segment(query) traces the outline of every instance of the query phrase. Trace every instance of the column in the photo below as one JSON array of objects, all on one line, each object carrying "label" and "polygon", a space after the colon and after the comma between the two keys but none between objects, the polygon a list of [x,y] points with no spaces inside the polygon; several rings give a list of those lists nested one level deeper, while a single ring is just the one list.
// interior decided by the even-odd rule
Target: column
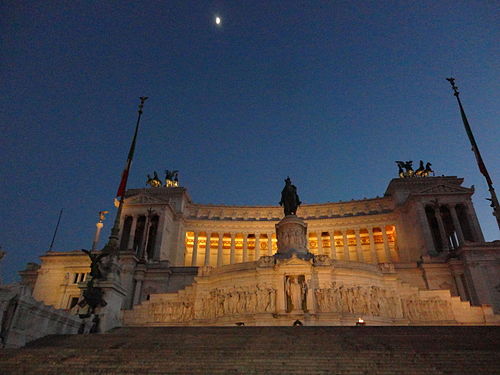
[{"label": "column", "polygon": [[206,234],[206,239],[205,256],[204,266],[209,266],[210,264],[210,242],[211,234],[212,233],[208,232]]},{"label": "column", "polygon": [[223,233],[219,232],[218,237],[218,249],[217,262],[217,266],[219,267],[223,265]]},{"label": "column", "polygon": [[267,235],[268,239],[268,256],[272,256],[272,233],[268,233]]},{"label": "column", "polygon": [[462,231],[458,217],[456,211],[455,206],[454,204],[449,206],[450,213],[452,218],[453,224],[455,228],[459,241],[460,245],[464,244],[465,242],[464,236]]},{"label": "column", "polygon": [[194,238],[192,254],[191,266],[196,266],[197,264],[197,259],[198,241],[198,232],[194,232]]},{"label": "column", "polygon": [[344,260],[349,261],[350,259],[348,243],[347,233],[347,229],[344,229],[342,233],[343,233],[344,252]]},{"label": "column", "polygon": [[231,237],[230,260],[230,264],[234,264],[235,262],[235,233],[231,233],[230,235]]},{"label": "column", "polygon": [[443,251],[449,251],[448,238],[447,239],[445,228],[442,219],[439,207],[435,206],[435,216],[437,220],[440,233],[441,240],[443,248]]},{"label": "column", "polygon": [[382,225],[381,227],[382,231],[382,235],[383,239],[386,262],[391,262],[391,257],[389,245],[385,225]]},{"label": "column", "polygon": [[369,227],[368,230],[369,236],[370,250],[372,261],[372,263],[377,264],[379,263],[377,256],[374,238],[373,231],[373,227]]},{"label": "column", "polygon": [[255,233],[255,246],[254,250],[255,258],[254,260],[258,260],[260,257],[260,233]]},{"label": "column", "polygon": [[329,231],[330,237],[330,247],[331,255],[332,259],[336,259],[336,250],[334,234],[335,233],[333,229]]},{"label": "column", "polygon": [[137,222],[137,216],[132,216],[132,222],[130,232],[129,239],[127,247],[127,250],[133,250],[134,241]]},{"label": "column", "polygon": [[467,216],[469,220],[468,220],[472,227],[473,234],[474,240],[480,242],[485,242],[484,238],[479,222],[471,201],[467,201],[466,200],[465,205],[467,209]]},{"label": "column", "polygon": [[360,232],[360,228],[356,228],[355,230],[356,244],[357,257],[358,262],[363,262],[364,260],[362,248],[361,243]]},{"label": "column", "polygon": [[318,231],[317,232],[317,237],[318,249],[318,253],[319,255],[323,255],[324,254],[322,238],[322,231],[320,230]]},{"label": "column", "polygon": [[243,262],[248,262],[248,233],[243,233]]},{"label": "column", "polygon": [[421,204],[417,206],[417,211],[421,225],[420,226],[422,229],[426,247],[426,254],[421,255],[427,255],[427,253],[433,254],[437,252],[431,231],[430,224],[427,218],[424,205]]}]

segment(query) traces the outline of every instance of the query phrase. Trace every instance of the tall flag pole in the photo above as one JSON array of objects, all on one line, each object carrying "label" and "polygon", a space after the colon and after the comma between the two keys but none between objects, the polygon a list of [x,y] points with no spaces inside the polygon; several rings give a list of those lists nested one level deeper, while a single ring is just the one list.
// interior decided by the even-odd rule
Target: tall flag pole
[{"label": "tall flag pole", "polygon": [[131,165],[133,159],[140,121],[143,111],[144,103],[149,97],[140,97],[140,103],[138,107],[138,116],[134,134],[124,169],[122,173],[121,179],[116,196],[118,198],[119,196],[119,203],[117,212],[113,227],[112,227],[110,236],[108,242],[103,251],[117,256],[118,250],[118,245],[120,225],[120,219],[125,197],[126,187]]},{"label": "tall flag pole", "polygon": [[58,219],[54,232],[51,243],[49,247],[48,251],[52,251],[55,240],[58,230],[62,215],[63,211],[62,207],[59,213]]},{"label": "tall flag pole", "polygon": [[480,171],[485,178],[487,183],[491,198],[487,199],[491,202],[491,206],[493,209],[493,214],[496,218],[498,226],[500,230],[500,205],[493,186],[493,183],[484,163],[467,118],[462,105],[459,95],[458,87],[455,84],[455,78],[445,78],[451,84],[454,95],[457,99],[460,110],[462,120],[467,134]]}]

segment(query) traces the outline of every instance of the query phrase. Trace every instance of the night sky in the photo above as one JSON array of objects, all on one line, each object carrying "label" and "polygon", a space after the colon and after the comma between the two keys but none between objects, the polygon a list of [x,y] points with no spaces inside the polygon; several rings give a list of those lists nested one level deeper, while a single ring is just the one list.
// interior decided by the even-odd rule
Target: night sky
[{"label": "night sky", "polygon": [[[128,188],[144,187],[147,174],[157,170],[162,178],[164,169],[178,169],[181,185],[187,188],[194,202],[251,205],[277,205],[284,178],[289,174],[304,204],[382,196],[390,180],[398,176],[395,160],[431,161],[437,175],[454,175],[465,178],[464,185],[477,187],[474,202],[487,241],[500,238],[489,203],[486,183],[475,163],[447,77],[454,76],[478,144],[493,181],[500,193],[499,60],[498,4],[493,1],[281,1],[6,1],[0,3],[0,89],[2,134],[0,152],[0,245],[8,252],[1,265],[4,282],[13,282],[26,263],[35,261],[48,249],[60,209],[65,208],[54,249],[59,251],[90,248],[99,210],[111,210],[100,243],[104,245],[116,211],[113,203],[135,125],[139,95],[147,97]],[[219,27],[214,23],[217,15],[223,19]]]}]

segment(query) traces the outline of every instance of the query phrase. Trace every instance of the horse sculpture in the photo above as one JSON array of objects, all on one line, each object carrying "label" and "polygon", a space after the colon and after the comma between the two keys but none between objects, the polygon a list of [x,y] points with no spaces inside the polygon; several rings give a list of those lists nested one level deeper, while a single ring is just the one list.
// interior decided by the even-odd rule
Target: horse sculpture
[{"label": "horse sculpture", "polygon": [[424,163],[421,159],[419,163],[419,168],[414,172],[412,165],[413,161],[396,161],[398,168],[398,174],[400,178],[421,177],[426,177],[433,173],[435,172],[431,169],[431,162],[427,162],[424,168]]},{"label": "horse sculpture", "polygon": [[422,176],[425,177],[429,176],[430,174],[431,173],[432,173],[434,177],[434,170],[431,169],[432,164],[429,162],[427,162],[423,173]]},{"label": "horse sculpture", "polygon": [[281,200],[279,204],[284,207],[284,212],[285,216],[292,215],[296,215],[297,208],[302,203],[299,198],[296,187],[292,185],[291,181],[288,176],[285,180],[285,186],[281,193]]},{"label": "horse sculpture", "polygon": [[179,186],[178,175],[179,170],[175,170],[169,171],[171,170],[165,170],[166,177],[165,178],[165,186],[168,187],[177,187]]},{"label": "horse sculpture", "polygon": [[162,185],[162,183],[158,176],[156,171],[154,171],[154,175],[152,179],[149,173],[147,176],[148,178],[146,182],[147,185],[149,185],[154,188],[161,187]]}]

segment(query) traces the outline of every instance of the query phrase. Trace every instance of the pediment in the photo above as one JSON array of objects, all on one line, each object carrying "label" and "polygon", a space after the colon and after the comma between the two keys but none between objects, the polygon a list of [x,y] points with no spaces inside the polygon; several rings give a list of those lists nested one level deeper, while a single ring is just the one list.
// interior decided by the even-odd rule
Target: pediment
[{"label": "pediment", "polygon": [[427,194],[431,195],[440,194],[454,194],[458,193],[460,194],[469,193],[473,193],[472,189],[466,188],[459,186],[447,185],[443,184],[439,184],[425,189],[419,192],[418,194]]},{"label": "pediment", "polygon": [[162,199],[157,197],[153,197],[147,194],[142,193],[125,199],[125,203],[129,205],[135,205],[133,204],[141,205],[160,204],[164,204],[168,203],[168,200]]},{"label": "pediment", "polygon": [[294,253],[289,259],[285,259],[280,262],[280,265],[283,266],[290,266],[301,265],[301,266],[305,265],[309,265],[311,264],[310,260],[306,260],[298,258]]}]

